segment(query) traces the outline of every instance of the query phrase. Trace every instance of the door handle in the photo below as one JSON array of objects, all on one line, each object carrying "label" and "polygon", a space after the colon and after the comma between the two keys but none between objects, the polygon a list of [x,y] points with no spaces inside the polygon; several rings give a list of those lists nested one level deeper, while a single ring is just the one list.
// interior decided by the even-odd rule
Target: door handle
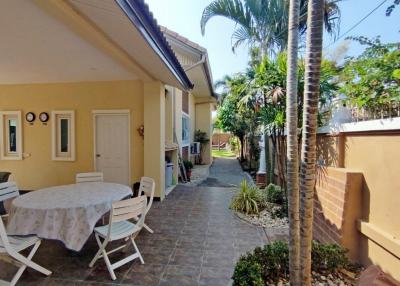
[{"label": "door handle", "polygon": [[100,154],[96,154],[96,157],[99,158],[102,156]]}]

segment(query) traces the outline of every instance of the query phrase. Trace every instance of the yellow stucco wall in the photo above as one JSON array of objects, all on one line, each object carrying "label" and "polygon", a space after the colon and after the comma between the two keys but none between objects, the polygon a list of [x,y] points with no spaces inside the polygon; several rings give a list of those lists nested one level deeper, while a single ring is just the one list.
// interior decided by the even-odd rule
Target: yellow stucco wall
[{"label": "yellow stucco wall", "polygon": [[144,85],[144,150],[145,157],[144,164],[144,176],[150,177],[155,180],[155,196],[163,199],[165,196],[164,188],[165,190],[165,126],[164,122],[165,118],[165,86],[160,82],[146,82]]},{"label": "yellow stucco wall", "polygon": [[[197,103],[195,106],[196,112],[195,117],[196,125],[196,129],[199,129],[207,133],[208,137],[211,141],[212,136],[212,104],[210,103]],[[203,148],[203,152],[202,157],[204,165],[205,164],[211,164],[212,162],[212,146],[211,142],[204,147]]]},{"label": "yellow stucco wall", "polygon": [[359,243],[360,251],[360,261],[365,264],[376,264],[400,282],[400,224],[397,219],[400,215],[400,163],[400,132],[389,134],[375,132],[373,133],[344,134],[338,137],[319,136],[319,153],[328,165],[337,166],[342,163],[344,168],[358,170],[363,173],[362,200],[362,221],[366,222],[370,229],[375,230],[368,234],[360,235],[361,239]]},{"label": "yellow stucco wall", "polygon": [[175,114],[175,130],[178,142],[178,143],[181,147],[182,143],[182,91],[176,88],[175,89],[175,108],[174,106]]},{"label": "yellow stucco wall", "polygon": [[[191,126],[190,127],[190,140],[192,144],[195,141],[194,138],[195,131],[197,130],[196,127],[196,119],[195,121],[196,116],[195,111],[196,113],[195,106],[195,97],[191,94],[189,94],[189,113]],[[194,156],[191,156],[191,159],[194,163]]]},{"label": "yellow stucco wall", "polygon": [[[11,85],[0,85],[0,110],[21,110],[23,114],[23,152],[31,155],[21,161],[0,161],[0,170],[6,170],[12,172],[12,179],[16,181],[21,189],[32,190],[54,185],[66,184],[74,182],[76,173],[94,171],[93,152],[93,117],[92,110],[99,109],[129,109],[131,113],[131,181],[137,181],[143,174],[143,162],[144,158],[143,139],[136,130],[143,122],[143,84],[139,81],[114,81],[112,82],[91,82],[47,84]],[[33,112],[38,116],[42,111],[50,114],[52,110],[75,110],[76,140],[76,161],[72,162],[51,161],[51,122],[44,126],[37,118],[32,127],[24,119],[26,112]]]}]

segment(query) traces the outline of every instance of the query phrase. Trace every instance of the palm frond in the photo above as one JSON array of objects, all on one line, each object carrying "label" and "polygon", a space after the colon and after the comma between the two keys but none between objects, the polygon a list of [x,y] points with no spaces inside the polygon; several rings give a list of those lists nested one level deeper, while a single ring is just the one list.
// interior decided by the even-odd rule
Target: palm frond
[{"label": "palm frond", "polygon": [[248,29],[242,26],[239,26],[234,32],[231,37],[232,47],[232,51],[235,52],[236,48],[241,45],[247,41],[251,43],[252,41],[251,31]]},{"label": "palm frond", "polygon": [[[325,30],[330,34],[336,37],[340,31],[340,24],[341,14],[340,9],[338,3],[343,0],[325,0],[324,9],[324,22]],[[302,35],[306,32],[307,28],[307,10],[308,0],[301,0],[300,5],[300,34]]]},{"label": "palm frond", "polygon": [[205,27],[210,19],[216,16],[220,16],[225,17],[233,21],[237,24],[244,27],[251,27],[252,25],[251,20],[251,16],[244,6],[241,0],[215,0],[209,4],[204,10],[201,18],[200,25],[203,36],[205,32]]},{"label": "palm frond", "polygon": [[283,88],[278,86],[272,89],[268,92],[267,96],[271,98],[273,104],[277,104],[277,103],[282,96],[284,96],[285,92],[284,92]]},{"label": "palm frond", "polygon": [[341,1],[342,0],[328,0],[325,2],[324,13],[324,21],[325,29],[327,32],[335,37],[340,34],[340,25],[341,13],[337,3]]}]

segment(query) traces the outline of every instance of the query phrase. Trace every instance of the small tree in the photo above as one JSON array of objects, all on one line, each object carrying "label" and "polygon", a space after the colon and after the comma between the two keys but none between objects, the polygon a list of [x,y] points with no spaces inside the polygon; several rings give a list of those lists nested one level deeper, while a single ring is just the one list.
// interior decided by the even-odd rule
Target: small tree
[{"label": "small tree", "polygon": [[367,47],[359,57],[348,59],[341,74],[341,77],[343,82],[340,91],[347,96],[348,101],[353,105],[373,113],[376,110],[386,109],[389,113],[393,105],[399,106],[400,102],[400,43],[391,43],[385,44],[381,43],[379,37],[374,39],[369,39],[365,37],[352,37],[351,39]]},{"label": "small tree", "polygon": [[194,139],[195,142],[199,142],[200,144],[199,165],[200,164],[202,164],[203,160],[202,156],[204,151],[204,146],[206,146],[210,141],[210,139],[208,137],[206,132],[200,130],[200,129],[195,132]]},{"label": "small tree", "polygon": [[224,86],[224,94],[223,96],[224,100],[219,104],[216,126],[217,127],[227,132],[230,132],[240,140],[240,160],[245,161],[244,148],[246,135],[255,130],[258,123],[257,113],[251,108],[247,108],[251,105],[242,104],[241,99],[245,96],[247,91],[246,88],[247,74],[238,74],[226,78],[224,83],[220,84]]}]

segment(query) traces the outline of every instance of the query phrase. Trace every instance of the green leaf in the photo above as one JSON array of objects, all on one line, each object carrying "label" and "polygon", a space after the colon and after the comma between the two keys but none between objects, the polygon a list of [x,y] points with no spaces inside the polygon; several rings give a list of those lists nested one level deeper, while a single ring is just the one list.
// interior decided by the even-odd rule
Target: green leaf
[{"label": "green leaf", "polygon": [[400,79],[400,69],[395,69],[392,74],[392,76],[396,79]]}]

